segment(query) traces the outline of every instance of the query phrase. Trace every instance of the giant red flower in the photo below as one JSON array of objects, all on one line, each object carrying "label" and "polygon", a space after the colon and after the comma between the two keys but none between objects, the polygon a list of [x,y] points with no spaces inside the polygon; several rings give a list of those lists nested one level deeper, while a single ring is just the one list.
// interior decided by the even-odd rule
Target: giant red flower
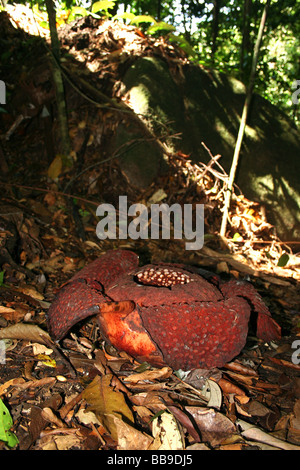
[{"label": "giant red flower", "polygon": [[257,336],[266,341],[280,339],[280,327],[272,318],[270,313],[257,292],[251,284],[233,280],[223,283],[215,276],[213,282],[204,278],[192,267],[171,264],[149,265],[138,269],[138,256],[133,252],[122,250],[109,251],[77,273],[60,291],[48,311],[48,323],[50,332],[54,339],[61,339],[75,323],[91,315],[97,315],[103,337],[119,350],[126,351],[140,362],[146,361],[155,366],[169,365],[175,369],[184,369],[220,367],[238,355],[245,344],[251,311],[255,311],[257,315]]}]

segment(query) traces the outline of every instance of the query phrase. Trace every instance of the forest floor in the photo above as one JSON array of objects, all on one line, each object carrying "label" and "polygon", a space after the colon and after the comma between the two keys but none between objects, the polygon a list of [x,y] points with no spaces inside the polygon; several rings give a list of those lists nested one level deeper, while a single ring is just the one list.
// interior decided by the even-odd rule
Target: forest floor
[{"label": "forest floor", "polygon": [[[210,164],[194,163],[185,154],[168,155],[169,173],[161,176],[147,189],[141,190],[128,183],[118,162],[103,153],[101,160],[97,142],[112,132],[117,121],[110,108],[96,108],[72,87],[67,81],[69,105],[73,105],[69,123],[72,145],[78,159],[70,167],[57,155],[51,160],[53,149],[47,142],[45,129],[35,114],[16,126],[16,121],[24,104],[24,89],[9,112],[1,115],[0,244],[0,339],[0,388],[0,398],[7,407],[14,423],[11,430],[18,438],[20,449],[185,450],[220,449],[300,449],[300,294],[299,289],[300,265],[296,244],[283,243],[265,217],[261,206],[240,194],[233,196],[229,217],[230,221],[225,241],[218,236],[222,214],[226,176],[216,157],[210,155]],[[282,329],[282,340],[267,343],[250,336],[245,347],[238,357],[220,369],[184,376],[167,367],[160,369],[137,363],[132,357],[107,346],[92,318],[57,344],[50,339],[40,340],[40,332],[47,330],[46,313],[59,287],[86,264],[111,248],[129,249],[139,254],[141,263],[178,262],[206,268],[223,276],[250,280],[259,292]],[[126,194],[131,202],[141,202],[148,205],[155,202],[205,204],[205,245],[199,252],[185,251],[184,240],[99,240],[96,235],[96,207],[103,201],[111,201],[117,195]],[[139,30],[118,25],[112,29],[103,28],[97,36],[91,26],[88,50],[79,47],[80,34],[72,36],[68,25],[61,35],[67,51],[81,61],[82,67],[97,70],[99,80],[110,97],[117,98],[117,70],[126,55],[159,53],[172,65],[180,68],[180,61],[186,61],[181,51],[163,39],[146,38]],[[20,58],[25,37],[22,29],[9,29],[6,36],[12,57]],[[20,65],[12,59],[7,70],[7,80],[13,82],[20,73]],[[32,21],[17,9],[14,21],[30,32]],[[38,88],[24,73],[27,96],[36,96]],[[25,57],[36,80],[34,48]],[[0,448],[7,448],[11,441],[2,437]],[[0,28],[10,28],[0,17]],[[57,131],[55,122],[51,130]]]}]

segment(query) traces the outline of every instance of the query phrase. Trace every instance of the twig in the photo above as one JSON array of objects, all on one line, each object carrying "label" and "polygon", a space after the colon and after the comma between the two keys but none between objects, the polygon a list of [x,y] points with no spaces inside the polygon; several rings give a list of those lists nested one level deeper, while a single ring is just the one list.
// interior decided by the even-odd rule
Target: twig
[{"label": "twig", "polygon": [[224,208],[220,232],[220,237],[225,237],[229,209],[234,180],[238,164],[239,157],[244,135],[247,120],[248,112],[253,92],[256,69],[258,59],[258,55],[262,38],[267,15],[268,8],[271,0],[267,0],[262,15],[259,29],[254,51],[249,83],[248,89],[246,95],[243,111],[233,157],[225,198]]},{"label": "twig", "polygon": [[12,183],[4,182],[0,181],[0,185],[10,186],[11,187],[15,187],[23,189],[27,189],[40,192],[51,193],[58,195],[59,195],[70,198],[75,198],[83,202],[97,206],[100,204],[72,194],[69,194],[62,191],[59,191],[45,188],[28,186],[26,185],[21,185],[16,183]]}]

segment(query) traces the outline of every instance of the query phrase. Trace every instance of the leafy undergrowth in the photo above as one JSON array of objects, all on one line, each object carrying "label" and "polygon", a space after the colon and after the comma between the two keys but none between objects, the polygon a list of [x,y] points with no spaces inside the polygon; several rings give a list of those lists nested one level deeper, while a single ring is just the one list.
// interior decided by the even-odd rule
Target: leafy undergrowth
[{"label": "leafy undergrowth", "polygon": [[[98,139],[95,131],[83,160],[62,170],[60,158],[51,165],[41,161],[40,154],[43,144],[39,130],[32,124],[21,128],[3,147],[9,153],[7,174],[1,180],[0,223],[1,227],[0,274],[0,443],[1,448],[40,449],[164,450],[237,449],[300,449],[300,400],[299,259],[289,245],[278,240],[274,228],[267,221],[260,206],[241,195],[233,195],[227,239],[221,240],[217,235],[220,225],[227,176],[216,157],[207,149],[211,161],[207,164],[193,164],[185,154],[168,154],[169,173],[160,177],[144,191],[133,187],[122,176],[120,166],[113,160],[99,163],[99,155],[93,154],[92,142]],[[277,322],[281,325],[283,336],[278,343],[265,344],[249,334],[246,346],[238,357],[221,369],[192,371],[185,373],[165,367],[161,369],[138,363],[125,353],[116,351],[105,342],[93,318],[75,327],[59,344],[53,343],[47,332],[46,313],[59,287],[83,266],[109,249],[122,247],[139,253],[141,263],[178,262],[201,266],[226,276],[249,279],[259,291]],[[205,204],[205,246],[198,252],[186,252],[184,240],[99,240],[96,235],[97,219],[95,213],[101,192],[101,201],[127,193],[130,202],[140,202],[146,205],[162,202],[173,203]],[[81,151],[87,126],[102,123],[102,129],[112,127],[111,111],[103,110],[97,115],[86,105],[73,108],[70,125],[74,145]],[[136,55],[150,47],[147,39],[132,31],[141,39],[133,45]],[[169,54],[171,47],[162,40],[158,47],[162,54]],[[91,115],[96,119],[92,123],[83,117]],[[114,60],[106,67],[116,67]]]}]

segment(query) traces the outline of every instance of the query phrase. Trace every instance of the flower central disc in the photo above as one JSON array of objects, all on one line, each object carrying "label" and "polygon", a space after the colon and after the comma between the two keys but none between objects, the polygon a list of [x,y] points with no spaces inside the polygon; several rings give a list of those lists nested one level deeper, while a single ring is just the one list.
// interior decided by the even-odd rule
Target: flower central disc
[{"label": "flower central disc", "polygon": [[177,284],[186,284],[190,282],[191,278],[186,274],[179,270],[174,269],[170,268],[160,268],[153,267],[146,269],[142,270],[136,273],[136,277],[139,283],[146,285],[170,287]]}]

